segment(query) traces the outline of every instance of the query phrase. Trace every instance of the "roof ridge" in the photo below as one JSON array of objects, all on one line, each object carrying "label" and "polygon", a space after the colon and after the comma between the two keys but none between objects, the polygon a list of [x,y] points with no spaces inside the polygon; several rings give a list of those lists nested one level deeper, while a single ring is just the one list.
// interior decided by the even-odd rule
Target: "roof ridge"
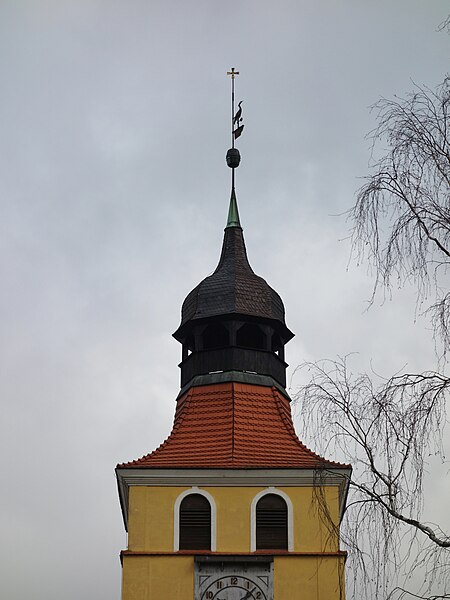
[{"label": "roof ridge", "polygon": [[273,398],[274,398],[276,407],[283,423],[289,435],[298,443],[303,446],[298,437],[295,431],[292,420],[287,418],[285,413],[282,407],[281,400],[277,392],[276,387],[272,386],[271,390]]},{"label": "roof ridge", "polygon": [[186,417],[186,415],[189,410],[193,394],[192,388],[190,388],[185,396],[180,398],[177,403],[177,408],[175,412],[174,420],[172,429],[171,434],[167,437],[167,441],[173,433],[180,427],[183,421]]},{"label": "roof ridge", "polygon": [[276,388],[273,385],[271,389],[273,395],[275,399],[276,405],[279,412],[282,420],[288,432],[298,445],[312,456],[317,459],[321,461],[325,465],[330,465],[343,467],[347,467],[350,465],[345,465],[341,463],[335,461],[331,461],[327,459],[316,453],[308,447],[301,441],[297,435],[293,424],[292,417],[289,420],[284,413],[281,408],[281,399]]}]

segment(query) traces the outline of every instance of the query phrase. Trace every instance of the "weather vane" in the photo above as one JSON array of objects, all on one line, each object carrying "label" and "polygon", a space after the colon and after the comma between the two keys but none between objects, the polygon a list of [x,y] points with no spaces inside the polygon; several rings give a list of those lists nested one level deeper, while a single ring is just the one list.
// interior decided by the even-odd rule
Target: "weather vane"
[{"label": "weather vane", "polygon": [[240,155],[239,151],[235,146],[235,140],[242,134],[244,127],[242,115],[242,101],[238,101],[238,109],[235,113],[235,77],[240,74],[238,70],[237,72],[233,66],[231,70],[226,73],[231,76],[231,82],[232,86],[231,93],[231,132],[232,146],[228,151],[226,157],[227,164],[232,170],[232,188],[234,191],[235,183],[235,169],[240,165]]}]

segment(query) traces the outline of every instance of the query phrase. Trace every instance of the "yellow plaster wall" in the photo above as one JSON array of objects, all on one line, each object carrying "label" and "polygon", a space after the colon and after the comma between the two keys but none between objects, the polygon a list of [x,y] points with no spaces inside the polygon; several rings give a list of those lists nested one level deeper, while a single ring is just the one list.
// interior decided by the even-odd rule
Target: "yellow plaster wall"
[{"label": "yellow plaster wall", "polygon": [[280,557],[274,556],[274,600],[344,600],[345,596],[344,581],[342,576],[344,559],[340,557]]},{"label": "yellow plaster wall", "polygon": [[123,556],[122,600],[154,600],[158,599],[177,600],[193,600],[194,594],[194,556],[187,556],[174,555],[170,556]]},{"label": "yellow plaster wall", "polygon": [[[152,600],[165,598],[173,600],[194,600],[194,557],[179,555],[165,556],[123,556],[123,571],[122,600]],[[274,556],[274,600],[344,600],[344,588],[342,576],[343,557],[318,557],[296,556],[286,557]]]},{"label": "yellow plaster wall", "polygon": [[134,551],[148,551],[169,552],[173,551],[173,541],[174,537],[173,526],[174,506],[177,496],[188,488],[182,487],[159,487],[131,486],[129,493],[128,538],[128,549]]},{"label": "yellow plaster wall", "polygon": [[[293,507],[294,535],[294,552],[338,551],[339,541],[335,535],[330,535],[330,530],[334,529],[327,525],[318,511],[319,501],[316,496],[317,491],[312,487],[280,487],[279,489],[284,492],[290,497]],[[339,523],[339,495],[337,486],[323,486],[321,489],[324,495],[323,499],[328,507],[330,520],[337,527]]]},{"label": "yellow plaster wall", "polygon": [[[129,506],[128,549],[134,551],[165,552],[173,551],[174,529],[174,505],[177,498],[188,487],[157,487],[133,486],[130,490]],[[250,509],[253,497],[266,487],[202,487],[214,497],[217,510],[217,552],[250,552]],[[290,497],[293,507],[294,529],[294,551],[301,552],[334,551],[338,549],[338,539],[330,539],[328,529],[321,519],[317,511],[317,501],[312,487],[279,487]],[[323,489],[331,514],[336,524],[338,521],[338,488],[329,486]]]},{"label": "yellow plaster wall", "polygon": [[252,500],[255,494],[259,492],[260,488],[211,487],[210,487],[204,489],[208,491],[213,497],[216,503],[217,513],[217,552],[249,552],[250,548],[250,508]]}]

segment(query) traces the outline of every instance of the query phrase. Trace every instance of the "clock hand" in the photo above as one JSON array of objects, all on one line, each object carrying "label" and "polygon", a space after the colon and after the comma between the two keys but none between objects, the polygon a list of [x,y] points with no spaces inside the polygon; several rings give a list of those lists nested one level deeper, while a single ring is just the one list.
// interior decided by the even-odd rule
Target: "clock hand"
[{"label": "clock hand", "polygon": [[253,593],[256,589],[256,587],[252,589],[254,590],[250,590],[240,599],[243,600],[248,600]]}]

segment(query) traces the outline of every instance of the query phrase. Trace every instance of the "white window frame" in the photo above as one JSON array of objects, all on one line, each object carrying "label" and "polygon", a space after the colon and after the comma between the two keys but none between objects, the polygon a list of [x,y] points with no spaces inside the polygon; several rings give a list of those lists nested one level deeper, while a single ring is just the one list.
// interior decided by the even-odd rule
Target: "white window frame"
[{"label": "white window frame", "polygon": [[288,551],[294,551],[293,524],[293,506],[290,498],[286,493],[273,487],[268,487],[257,494],[253,499],[251,504],[250,533],[250,552],[256,552],[256,507],[259,500],[264,496],[270,494],[274,494],[283,498],[287,506],[287,517]]},{"label": "white window frame", "polygon": [[179,495],[175,501],[174,506],[174,552],[180,551],[179,544],[180,514],[180,505],[184,498],[192,494],[198,494],[206,498],[210,504],[211,512],[211,538],[210,543],[211,547],[211,551],[216,552],[216,505],[214,499],[210,493],[193,485],[191,489],[186,490]]}]

